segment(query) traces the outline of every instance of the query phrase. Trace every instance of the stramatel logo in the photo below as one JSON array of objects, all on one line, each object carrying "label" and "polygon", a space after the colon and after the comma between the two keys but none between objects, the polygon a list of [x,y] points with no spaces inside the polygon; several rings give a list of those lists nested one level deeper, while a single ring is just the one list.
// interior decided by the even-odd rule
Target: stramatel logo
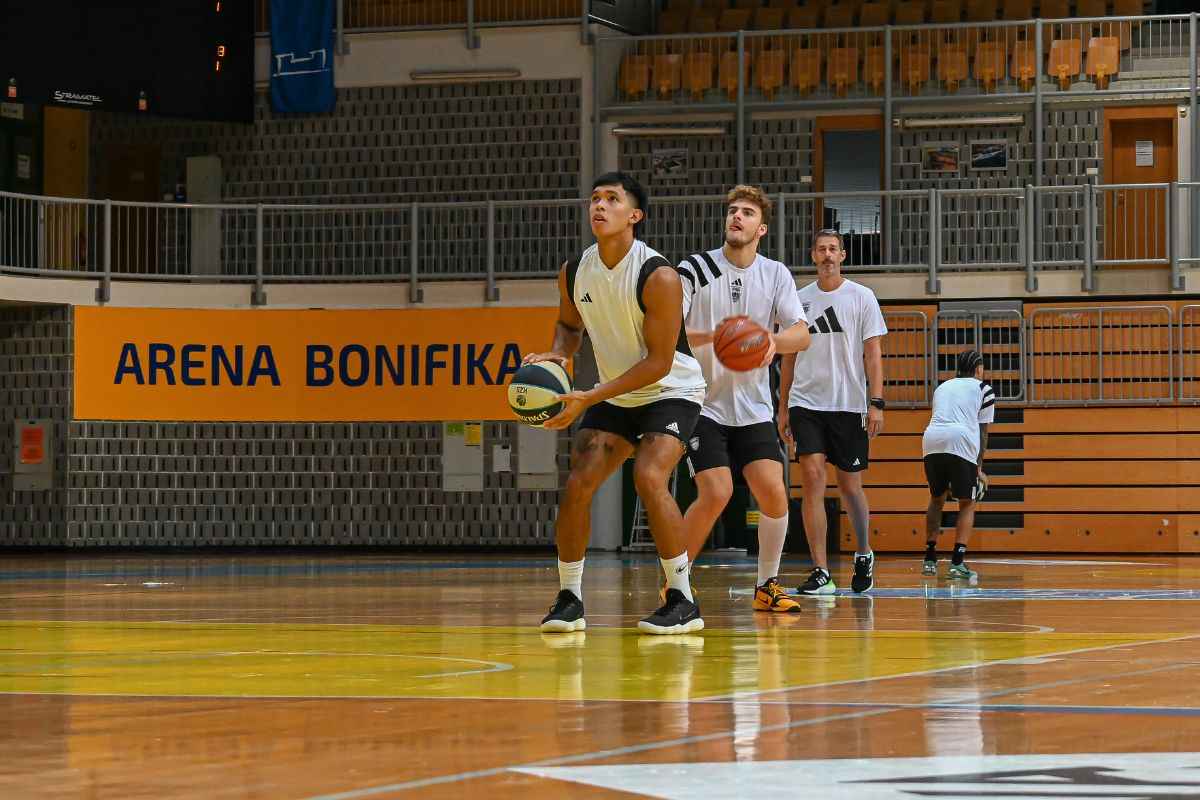
[{"label": "stramatel logo", "polygon": [[78,105],[93,105],[104,102],[99,96],[94,94],[85,94],[56,90],[53,94],[53,98],[55,102],[75,104]]}]

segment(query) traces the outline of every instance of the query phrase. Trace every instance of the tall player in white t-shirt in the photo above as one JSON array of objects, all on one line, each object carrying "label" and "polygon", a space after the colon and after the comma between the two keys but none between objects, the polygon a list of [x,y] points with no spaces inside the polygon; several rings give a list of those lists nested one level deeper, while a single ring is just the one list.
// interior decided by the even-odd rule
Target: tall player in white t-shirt
[{"label": "tall player in white t-shirt", "polygon": [[691,593],[682,516],[668,486],[698,417],[706,385],[683,331],[681,277],[665,258],[635,238],[635,228],[643,218],[648,202],[645,187],[625,174],[608,173],[595,179],[589,205],[589,220],[597,243],[561,268],[559,276],[560,310],[550,352],[525,356],[524,363],[551,360],[564,364],[578,351],[586,328],[594,351],[601,383],[592,388],[557,396],[565,407],[543,427],[563,430],[582,415],[572,446],[571,464],[556,522],[560,592],[540,627],[547,632],[570,632],[585,628],[581,588],[585,552],[590,538],[590,504],[596,489],[634,452],[633,475],[636,488],[646,510],[667,582],[663,606],[638,624],[641,631],[656,634],[687,633],[704,627]]},{"label": "tall player in white t-shirt", "polygon": [[923,462],[931,497],[926,514],[926,551],[922,571],[925,575],[936,575],[937,537],[940,532],[944,505],[951,491],[958,500],[959,508],[956,526],[956,543],[948,573],[950,578],[977,578],[977,573],[966,565],[964,557],[973,528],[976,505],[987,487],[987,477],[983,470],[983,455],[986,448],[988,427],[995,418],[995,395],[991,387],[982,381],[985,367],[982,356],[975,349],[968,349],[959,355],[956,366],[956,377],[941,384],[934,393],[931,419],[922,439]]},{"label": "tall player in white t-shirt", "polygon": [[832,594],[836,588],[829,573],[826,548],[827,522],[824,507],[827,462],[836,467],[839,492],[847,510],[857,543],[851,589],[863,593],[873,586],[874,555],[869,542],[869,506],[862,484],[862,471],[868,467],[869,440],[882,432],[884,403],[881,340],[888,331],[878,302],[869,288],[843,277],[840,270],[846,254],[840,233],[825,229],[816,234],[812,256],[818,271],[818,279],[798,292],[813,337],[808,351],[797,356],[784,356],[781,369],[779,429],[785,441],[794,442],[804,487],[802,512],[815,570],[801,587],[804,594]]},{"label": "tall player in white t-shirt", "polygon": [[[794,279],[785,265],[758,254],[759,241],[767,232],[773,203],[757,186],[737,185],[728,194],[723,247],[687,257],[676,267],[683,279],[684,321],[688,338],[708,384],[700,418],[688,445],[688,460],[699,494],[684,515],[689,561],[693,564],[732,494],[735,472],[744,478],[760,507],[759,552],[754,609],[758,611],[799,612],[800,606],[777,581],[788,525],[788,494],[783,472],[784,460],[775,424],[768,368],[777,353],[795,353],[808,347],[809,331],[796,291]],[[758,368],[744,372],[729,370],[716,359],[712,347],[715,331],[725,319],[743,315],[769,330],[779,327]]]}]

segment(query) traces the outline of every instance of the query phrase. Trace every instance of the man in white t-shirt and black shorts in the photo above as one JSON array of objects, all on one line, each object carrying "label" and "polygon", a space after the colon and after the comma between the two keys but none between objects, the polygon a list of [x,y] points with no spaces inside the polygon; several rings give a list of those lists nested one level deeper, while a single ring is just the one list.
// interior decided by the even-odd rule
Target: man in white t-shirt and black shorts
[{"label": "man in white t-shirt and black shorts", "polygon": [[978,574],[966,565],[964,558],[973,527],[976,506],[987,487],[987,477],[983,470],[983,455],[986,448],[988,426],[994,421],[995,395],[991,387],[982,381],[985,367],[982,356],[975,349],[968,349],[959,355],[956,366],[956,377],[941,384],[934,393],[931,420],[923,436],[922,445],[924,466],[931,497],[926,514],[926,549],[922,574],[936,575],[936,548],[945,503],[951,493],[958,499],[959,509],[956,527],[956,543],[948,573],[951,578],[974,579]]},{"label": "man in white t-shirt and black shorts", "polygon": [[879,303],[869,288],[843,277],[840,270],[846,254],[840,233],[828,229],[817,232],[812,255],[819,278],[798,292],[812,336],[808,351],[797,356],[784,355],[781,370],[779,430],[786,442],[794,442],[804,487],[802,512],[815,570],[801,587],[801,593],[816,595],[834,594],[836,588],[828,568],[826,540],[828,526],[824,506],[827,462],[836,467],[838,487],[857,541],[851,589],[859,593],[872,589],[874,558],[869,539],[869,506],[862,484],[862,473],[868,466],[869,441],[883,431],[883,377],[881,343],[887,329]]},{"label": "man in white t-shirt and black shorts", "polygon": [[[777,581],[788,527],[788,493],[784,475],[784,458],[776,429],[768,369],[776,353],[794,353],[807,348],[810,336],[791,272],[784,264],[764,257],[757,249],[767,231],[773,203],[759,187],[738,184],[728,193],[723,247],[685,257],[678,266],[684,289],[684,322],[689,342],[708,385],[700,417],[687,446],[687,459],[697,486],[697,498],[683,515],[690,564],[695,562],[718,518],[732,496],[735,476],[744,478],[759,506],[759,548],[754,610],[768,612],[800,612],[800,606]],[[743,372],[728,369],[716,359],[712,347],[715,331],[727,318],[745,316],[769,330],[779,327],[758,368]]]}]

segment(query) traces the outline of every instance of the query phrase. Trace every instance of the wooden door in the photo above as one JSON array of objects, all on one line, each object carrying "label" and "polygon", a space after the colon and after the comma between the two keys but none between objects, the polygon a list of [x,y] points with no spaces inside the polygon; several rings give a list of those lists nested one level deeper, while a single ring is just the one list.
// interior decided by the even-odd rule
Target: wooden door
[{"label": "wooden door", "polygon": [[[1137,184],[1168,183],[1177,179],[1176,133],[1176,109],[1172,107],[1106,109],[1105,114],[1105,184]],[[1169,206],[1166,189],[1155,187],[1104,190],[1101,198],[1103,250],[1105,260],[1136,266],[1162,266],[1152,261],[1168,259],[1166,225]]]},{"label": "wooden door", "polygon": [[[160,218],[161,210],[157,208],[118,206],[113,208],[112,223],[112,270],[117,273],[149,274],[158,273],[162,249]],[[101,160],[99,189],[101,199],[140,202],[162,202],[162,158],[159,149],[142,148],[109,150],[104,153]]]}]

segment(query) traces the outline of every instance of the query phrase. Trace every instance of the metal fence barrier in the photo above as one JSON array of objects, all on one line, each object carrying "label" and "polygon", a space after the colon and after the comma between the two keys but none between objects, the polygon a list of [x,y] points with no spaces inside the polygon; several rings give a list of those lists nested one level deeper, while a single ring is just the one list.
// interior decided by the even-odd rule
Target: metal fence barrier
[{"label": "metal fence barrier", "polygon": [[936,343],[931,365],[933,386],[956,375],[956,357],[967,348],[975,349],[984,357],[987,382],[993,387],[997,400],[1015,402],[1024,399],[1026,382],[1024,351],[1025,322],[1019,309],[970,309],[966,310],[942,310],[935,315],[933,339]]},{"label": "metal fence barrier", "polygon": [[[481,280],[493,296],[498,280],[553,277],[562,263],[591,242],[584,200],[537,200],[357,205],[207,205],[79,200],[0,193],[0,272],[159,280],[241,282],[410,281],[417,297],[422,281]],[[841,230],[847,249],[846,272],[926,275],[930,292],[937,295],[939,274],[987,271],[1024,271],[1031,291],[1040,272],[1083,268],[1084,289],[1095,289],[1098,270],[1134,266],[1170,271],[1171,288],[1182,288],[1183,271],[1200,266],[1200,234],[1190,216],[1200,205],[1200,183],[1000,189],[775,194],[776,210],[762,250],[799,272],[810,268],[814,231],[831,225]],[[713,196],[654,198],[640,235],[671,260],[720,244],[724,226],[725,198]]]},{"label": "metal fence barrier", "polygon": [[885,378],[884,397],[889,406],[906,407],[922,407],[930,404],[930,381],[929,366],[930,342],[928,318],[924,312],[916,310],[893,310],[883,312],[888,331],[882,342],[883,369]]},{"label": "metal fence barrier", "polygon": [[1179,362],[1178,399],[1184,402],[1200,402],[1200,305],[1185,305],[1180,308],[1178,328],[1179,332],[1178,341]]}]

